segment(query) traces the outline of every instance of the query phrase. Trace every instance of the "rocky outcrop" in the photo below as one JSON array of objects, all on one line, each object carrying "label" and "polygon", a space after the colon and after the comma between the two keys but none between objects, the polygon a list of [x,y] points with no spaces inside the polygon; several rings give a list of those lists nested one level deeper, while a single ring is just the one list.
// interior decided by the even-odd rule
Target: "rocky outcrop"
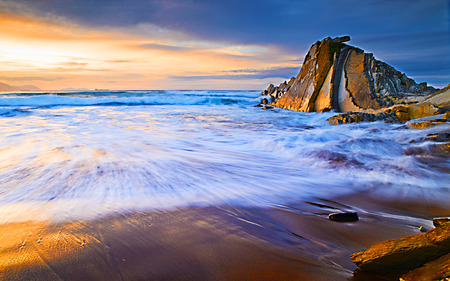
[{"label": "rocky outcrop", "polygon": [[373,112],[406,101],[417,100],[417,97],[424,97],[436,91],[433,87],[428,87],[426,83],[417,84],[414,80],[385,63],[375,59],[373,54],[365,53],[363,50],[343,43],[350,40],[349,36],[333,38],[326,38],[313,44],[306,56],[299,74],[288,82],[284,82],[278,87],[271,85],[262,93],[271,97],[274,106],[292,110],[311,112],[322,112],[332,110],[343,112],[351,111],[358,112]]},{"label": "rocky outcrop", "polygon": [[[373,271],[378,272],[383,271],[403,269],[411,270],[422,266],[429,262],[437,259],[450,253],[450,223],[445,223],[438,227],[428,231],[424,234],[415,235],[399,239],[390,240],[378,243],[370,247],[368,250],[351,255],[352,261],[357,265],[360,270],[367,271]],[[441,264],[440,259],[436,263]],[[449,259],[444,257],[444,260]],[[404,279],[407,280],[414,280],[412,279]]]},{"label": "rocky outcrop", "polygon": [[284,82],[278,86],[274,86],[273,84],[270,84],[268,88],[262,92],[262,95],[266,95],[270,98],[271,102],[273,102],[278,99],[288,91],[294,83],[295,79],[293,76],[289,81],[290,82]]},{"label": "rocky outcrop", "polygon": [[408,128],[415,129],[423,129],[439,125],[447,124],[448,122],[448,120],[444,119],[431,119],[433,120],[429,120],[418,122],[411,122],[407,124]]},{"label": "rocky outcrop", "polygon": [[438,91],[426,99],[425,101],[433,104],[444,110],[449,111],[450,111],[450,84],[444,88]]}]

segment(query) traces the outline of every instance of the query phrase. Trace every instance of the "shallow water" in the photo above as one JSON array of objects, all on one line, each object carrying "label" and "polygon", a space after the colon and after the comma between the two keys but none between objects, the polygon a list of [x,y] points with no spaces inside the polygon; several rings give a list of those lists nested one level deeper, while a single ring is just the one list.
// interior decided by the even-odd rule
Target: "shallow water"
[{"label": "shallow water", "polygon": [[147,91],[141,92],[25,93],[0,94],[0,223],[30,220],[49,220],[58,221],[95,218],[115,213],[225,204],[244,206],[268,207],[296,200],[308,200],[316,197],[325,198],[368,190],[379,193],[380,197],[411,197],[432,200],[449,209],[450,179],[450,160],[438,155],[405,153],[412,148],[430,146],[431,142],[415,142],[427,134],[442,130],[443,126],[432,128],[424,131],[407,129],[400,124],[366,123],[331,126],[325,121],[334,113],[304,113],[281,110],[264,110],[254,107],[260,99],[259,92],[239,91]]}]

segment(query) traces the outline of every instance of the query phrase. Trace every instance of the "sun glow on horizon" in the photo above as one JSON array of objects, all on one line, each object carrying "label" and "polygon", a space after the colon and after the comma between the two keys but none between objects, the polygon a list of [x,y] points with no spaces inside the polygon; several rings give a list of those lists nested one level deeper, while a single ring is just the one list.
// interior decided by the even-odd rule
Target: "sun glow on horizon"
[{"label": "sun glow on horizon", "polygon": [[46,19],[8,14],[0,18],[0,82],[11,84],[32,84],[42,89],[58,89],[71,87],[121,89],[238,89],[253,89],[262,87],[272,80],[266,77],[260,78],[255,74],[247,79],[234,79],[238,75],[242,75],[286,67],[299,67],[298,62],[294,62],[295,56],[286,53],[272,46],[242,45],[201,40],[175,31],[167,30],[150,25],[137,25],[122,29],[100,28],[94,29],[67,22],[61,19]]}]

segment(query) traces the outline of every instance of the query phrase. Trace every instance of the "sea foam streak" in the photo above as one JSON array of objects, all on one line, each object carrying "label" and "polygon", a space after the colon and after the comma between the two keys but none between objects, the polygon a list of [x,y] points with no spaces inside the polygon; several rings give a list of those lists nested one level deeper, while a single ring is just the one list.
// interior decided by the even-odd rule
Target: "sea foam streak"
[{"label": "sea foam streak", "polygon": [[148,91],[150,92],[52,93],[0,94],[0,221],[88,219],[123,211],[162,209],[194,205],[233,204],[252,206],[270,206],[292,200],[306,200],[312,197],[323,197],[367,190],[379,190],[380,196],[418,196],[448,204],[445,200],[449,193],[448,159],[441,159],[441,163],[430,165],[415,156],[405,154],[404,150],[413,145],[411,141],[423,135],[424,131],[408,130],[397,124],[374,123],[331,126],[326,121],[333,113],[318,114],[293,112],[283,110],[265,111],[252,106],[258,102],[258,92],[238,91],[225,92],[203,91]]}]

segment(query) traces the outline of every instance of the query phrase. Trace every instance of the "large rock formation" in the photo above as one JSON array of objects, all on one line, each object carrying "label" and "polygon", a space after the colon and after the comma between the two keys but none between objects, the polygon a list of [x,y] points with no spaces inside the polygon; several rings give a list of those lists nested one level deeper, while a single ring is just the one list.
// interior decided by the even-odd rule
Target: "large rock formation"
[{"label": "large rock formation", "polygon": [[414,80],[385,63],[375,59],[373,54],[366,53],[362,50],[343,43],[350,40],[349,36],[333,38],[329,37],[315,43],[310,49],[306,56],[302,67],[298,76],[276,87],[272,85],[262,93],[271,97],[273,105],[286,109],[309,112],[322,112],[332,110],[343,112],[353,111],[358,112],[373,112],[388,107],[405,100],[406,96],[426,96],[436,91],[433,87],[427,87],[426,83],[417,84]]}]

